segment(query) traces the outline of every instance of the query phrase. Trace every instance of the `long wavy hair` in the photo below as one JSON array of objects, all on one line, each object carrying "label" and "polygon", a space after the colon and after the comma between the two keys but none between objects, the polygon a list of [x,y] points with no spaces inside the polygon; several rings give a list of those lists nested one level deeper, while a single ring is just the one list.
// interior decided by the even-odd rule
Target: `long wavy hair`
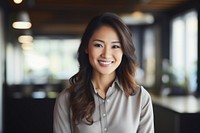
[{"label": "long wavy hair", "polygon": [[90,22],[86,28],[81,40],[80,47],[79,45],[78,53],[79,71],[73,76],[70,79],[71,86],[68,90],[69,93],[70,91],[70,103],[72,111],[72,120],[74,124],[77,124],[84,119],[86,119],[86,120],[89,125],[93,124],[93,120],[92,116],[94,112],[95,108],[95,105],[93,93],[93,87],[91,83],[92,70],[92,66],[90,64],[88,54],[85,52],[88,46],[89,41],[91,37],[96,30],[102,26],[106,25],[110,26],[116,30],[122,46],[123,55],[121,63],[117,69],[116,70],[116,74],[119,81],[123,87],[125,94],[127,97],[134,94],[136,92],[137,86],[135,81],[134,78],[137,65],[136,61],[135,52],[135,48],[132,39],[132,34],[124,23],[119,16],[113,13],[105,13],[100,15],[93,18]]}]

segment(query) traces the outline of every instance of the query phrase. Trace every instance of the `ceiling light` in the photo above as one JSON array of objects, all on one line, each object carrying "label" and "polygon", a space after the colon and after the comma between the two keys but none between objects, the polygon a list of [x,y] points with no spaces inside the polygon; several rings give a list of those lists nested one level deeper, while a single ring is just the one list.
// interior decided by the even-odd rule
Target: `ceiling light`
[{"label": "ceiling light", "polygon": [[126,24],[130,25],[134,25],[147,24],[152,24],[154,22],[154,18],[152,14],[140,12],[138,11],[134,12],[132,14],[128,14],[122,15],[122,18]]},{"label": "ceiling light", "polygon": [[132,16],[135,17],[143,17],[144,15],[145,14],[139,11],[136,11],[132,13]]},{"label": "ceiling light", "polygon": [[22,3],[23,0],[13,0],[15,4],[18,4]]},{"label": "ceiling light", "polygon": [[25,43],[21,44],[21,46],[24,51],[28,50],[32,50],[33,48],[33,43]]},{"label": "ceiling light", "polygon": [[30,29],[32,25],[30,21],[30,19],[28,13],[23,11],[24,12],[21,12],[17,15],[15,23],[14,21],[12,25],[14,27],[12,28],[19,29]]},{"label": "ceiling light", "polygon": [[30,22],[13,22],[12,26],[14,27],[12,28],[19,29],[30,29],[32,25]]},{"label": "ceiling light", "polygon": [[18,41],[21,43],[32,43],[33,41],[33,37],[30,35],[22,35],[18,37]]}]

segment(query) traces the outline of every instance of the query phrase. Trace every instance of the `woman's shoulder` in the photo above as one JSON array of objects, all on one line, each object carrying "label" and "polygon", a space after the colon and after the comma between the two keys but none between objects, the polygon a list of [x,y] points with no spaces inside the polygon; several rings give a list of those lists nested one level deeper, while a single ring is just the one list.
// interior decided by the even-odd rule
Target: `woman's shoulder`
[{"label": "woman's shoulder", "polygon": [[151,97],[149,92],[142,86],[138,85],[138,86],[137,90],[136,95],[140,97],[144,100],[151,100]]},{"label": "woman's shoulder", "polygon": [[151,95],[149,93],[144,86],[140,85],[137,85],[136,94],[149,95]]},{"label": "woman's shoulder", "polygon": [[141,92],[143,95],[147,95],[150,96],[149,92],[142,86],[139,87]]},{"label": "woman's shoulder", "polygon": [[68,88],[66,88],[60,92],[56,98],[56,102],[61,104],[65,104],[70,102],[69,101],[70,94],[68,90]]},{"label": "woman's shoulder", "polygon": [[150,93],[142,86],[140,88],[141,93],[140,91],[141,95],[141,100],[143,104],[143,107],[149,105],[153,104],[152,103],[152,101]]},{"label": "woman's shoulder", "polygon": [[[67,120],[66,120],[68,116],[68,115],[70,112],[70,106],[69,95],[68,90],[67,92],[65,88],[64,90],[60,92],[58,96],[56,98],[54,109],[54,117],[55,121],[60,122],[58,123],[62,122],[60,123],[64,122],[67,122]],[[58,128],[57,126],[56,128]]]}]

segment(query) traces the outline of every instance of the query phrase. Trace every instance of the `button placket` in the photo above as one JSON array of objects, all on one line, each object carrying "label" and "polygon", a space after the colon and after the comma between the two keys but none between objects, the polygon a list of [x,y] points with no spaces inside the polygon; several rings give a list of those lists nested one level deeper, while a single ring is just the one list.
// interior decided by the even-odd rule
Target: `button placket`
[{"label": "button placket", "polygon": [[103,117],[106,117],[106,114],[104,112]]},{"label": "button placket", "polygon": [[110,101],[110,99],[107,99],[106,102],[109,103]]},{"label": "button placket", "polygon": [[102,132],[105,133],[106,133],[108,129],[107,124],[107,117],[106,106],[107,100],[105,99],[101,100],[99,101],[101,101],[100,106],[100,111],[101,119],[101,123],[102,127],[100,128],[102,128]]}]

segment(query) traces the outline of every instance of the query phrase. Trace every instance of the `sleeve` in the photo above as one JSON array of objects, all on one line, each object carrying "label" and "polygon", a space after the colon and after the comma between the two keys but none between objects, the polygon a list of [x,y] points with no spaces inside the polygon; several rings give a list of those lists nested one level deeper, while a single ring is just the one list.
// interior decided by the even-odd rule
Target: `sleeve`
[{"label": "sleeve", "polygon": [[53,123],[53,133],[72,133],[71,128],[70,115],[69,102],[68,98],[69,96],[65,93],[61,92],[61,93],[56,99],[55,106],[54,106]]},{"label": "sleeve", "polygon": [[141,87],[142,102],[140,120],[139,128],[137,133],[154,133],[154,117],[153,110],[152,101],[150,96],[148,92],[142,87]]}]

